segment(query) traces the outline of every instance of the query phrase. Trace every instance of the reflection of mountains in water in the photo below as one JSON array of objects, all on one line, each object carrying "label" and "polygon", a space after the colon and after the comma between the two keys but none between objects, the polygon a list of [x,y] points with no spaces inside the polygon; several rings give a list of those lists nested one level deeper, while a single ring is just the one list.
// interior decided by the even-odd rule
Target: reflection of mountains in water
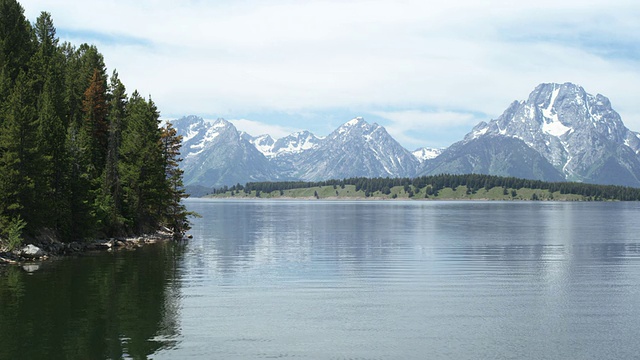
[{"label": "reflection of mountains in water", "polygon": [[9,267],[0,273],[0,359],[32,359],[65,358],[92,359],[146,358],[160,349],[173,346],[179,331],[178,317],[180,292],[176,266],[181,260],[183,250],[179,244],[159,244],[134,251],[59,260],[47,263],[34,273],[29,273],[18,267]]},{"label": "reflection of mountains in water", "polygon": [[[185,260],[194,268],[211,270],[222,275],[243,272],[248,274],[265,270],[272,271],[286,263],[292,273],[299,272],[297,276],[314,276],[323,272],[328,276],[346,271],[357,273],[371,271],[373,266],[383,273],[384,267],[398,267],[397,261],[415,261],[414,248],[422,248],[427,260],[439,259],[439,267],[456,268],[449,261],[481,262],[510,267],[530,267],[536,264],[551,265],[562,262],[565,266],[602,261],[619,261],[640,255],[637,245],[614,241],[625,238],[624,227],[605,226],[606,219],[593,219],[584,214],[590,208],[568,203],[546,204],[460,202],[425,204],[394,202],[377,203],[359,202],[251,201],[228,201],[216,202],[195,200],[188,205],[204,217],[195,222],[192,232],[196,238],[206,242],[206,246],[196,247],[202,252]],[[309,268],[323,270],[308,273]]]},{"label": "reflection of mountains in water", "polygon": [[341,259],[340,266],[349,267],[349,271],[357,271],[360,265],[376,260],[381,267],[399,250],[411,246],[414,238],[397,236],[408,229],[416,229],[422,227],[416,206],[404,206],[398,202],[388,204],[390,211],[383,213],[367,204],[356,202],[328,202],[323,204],[318,202],[238,201],[216,203],[195,201],[188,204],[190,208],[202,215],[204,219],[197,219],[191,232],[195,239],[206,239],[208,251],[196,257],[186,259],[198,268],[213,268],[223,274],[256,269],[263,265],[287,263],[304,268],[303,263],[321,262],[325,259]]}]

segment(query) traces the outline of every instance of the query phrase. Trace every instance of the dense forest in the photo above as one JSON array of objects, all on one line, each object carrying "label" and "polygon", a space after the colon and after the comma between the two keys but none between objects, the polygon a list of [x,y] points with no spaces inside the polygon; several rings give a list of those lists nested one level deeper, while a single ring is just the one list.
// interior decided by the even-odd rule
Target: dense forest
[{"label": "dense forest", "polygon": [[[245,185],[238,184],[230,187],[227,186],[213,190],[213,195],[229,194],[233,195],[242,192],[246,194],[255,193],[259,198],[261,193],[283,192],[287,190],[332,186],[334,188],[343,188],[348,185],[355,186],[355,191],[362,191],[366,198],[376,193],[384,195],[390,195],[394,187],[402,187],[409,198],[423,198],[436,197],[444,188],[456,189],[461,186],[465,187],[468,194],[475,193],[481,189],[489,190],[496,188],[502,188],[505,196],[520,189],[544,190],[549,193],[570,194],[577,195],[594,200],[640,201],[640,189],[628,187],[570,182],[546,182],[534,180],[478,174],[455,175],[445,174],[432,176],[426,176],[414,178],[352,178],[340,180],[331,180],[315,182],[304,182],[300,181],[286,182],[250,182]],[[532,200],[538,200],[536,195]]]},{"label": "dense forest", "polygon": [[178,167],[181,139],[170,124],[161,125],[159,112],[151,98],[145,98],[135,91],[129,96],[115,69],[108,77],[103,56],[94,45],[83,44],[77,47],[68,43],[60,43],[50,13],[42,12],[33,25],[26,19],[21,5],[16,0],[0,0],[0,247],[15,247],[24,237],[52,236],[62,241],[74,241],[100,236],[120,236],[147,233],[165,225],[180,235],[188,225],[186,212],[181,200],[184,196],[181,171]]}]

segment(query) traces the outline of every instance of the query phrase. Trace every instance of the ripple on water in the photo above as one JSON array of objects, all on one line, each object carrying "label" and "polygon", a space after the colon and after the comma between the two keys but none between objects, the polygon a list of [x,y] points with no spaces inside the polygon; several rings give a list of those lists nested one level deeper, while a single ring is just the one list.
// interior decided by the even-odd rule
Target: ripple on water
[{"label": "ripple on water", "polygon": [[370,359],[409,358],[466,359],[481,358],[626,358],[640,351],[634,334],[640,333],[640,309],[634,305],[640,303],[640,240],[635,237],[640,231],[640,210],[625,204],[420,203],[290,203],[194,202],[187,205],[204,216],[194,222],[194,237],[181,264],[180,332],[177,348],[155,354],[159,357],[244,359],[249,358]]}]

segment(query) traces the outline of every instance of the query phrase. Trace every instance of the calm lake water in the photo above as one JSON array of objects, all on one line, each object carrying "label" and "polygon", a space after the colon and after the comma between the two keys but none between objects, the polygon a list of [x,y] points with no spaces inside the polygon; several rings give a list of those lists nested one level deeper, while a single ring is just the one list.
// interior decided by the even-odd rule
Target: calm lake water
[{"label": "calm lake water", "polygon": [[216,201],[188,200],[188,208],[203,215],[194,221],[193,240],[179,244],[165,244],[117,254],[100,254],[46,263],[33,273],[17,267],[0,267],[0,359],[76,358],[239,359],[299,358],[312,359],[634,359],[640,351],[640,203],[468,202]]}]

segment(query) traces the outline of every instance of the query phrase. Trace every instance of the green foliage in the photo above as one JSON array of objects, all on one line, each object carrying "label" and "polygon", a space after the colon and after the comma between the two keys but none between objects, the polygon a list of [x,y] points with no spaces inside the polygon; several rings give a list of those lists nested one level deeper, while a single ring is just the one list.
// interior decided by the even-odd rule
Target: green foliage
[{"label": "green foliage", "polygon": [[7,80],[0,89],[0,103],[4,100],[8,94],[11,84],[13,84],[21,71],[25,73],[28,69],[29,61],[33,54],[35,49],[32,29],[31,26],[24,16],[24,10],[20,4],[14,0],[0,0],[0,72]]},{"label": "green foliage", "polygon": [[38,166],[40,162],[38,158],[36,133],[37,125],[36,111],[32,91],[28,84],[27,74],[21,72],[3,109],[3,122],[0,131],[0,214],[12,218],[22,216],[28,223],[35,219],[36,198],[34,190],[35,184],[35,179],[38,175]]},{"label": "green foliage", "polygon": [[180,157],[180,149],[182,141],[182,137],[177,135],[177,132],[169,122],[161,130],[161,139],[164,168],[164,172],[166,177],[166,191],[169,195],[164,198],[165,203],[162,207],[166,210],[163,214],[163,220],[167,227],[173,230],[176,237],[181,237],[190,227],[188,216],[198,216],[197,214],[186,211],[186,207],[182,204],[181,200],[187,197],[184,188],[182,179],[183,171],[179,168],[179,164],[182,160]]},{"label": "green foliage", "polygon": [[[99,235],[120,235],[153,231],[164,225],[181,235],[188,228],[187,213],[180,201],[186,196],[182,186],[182,172],[178,169],[180,139],[170,127],[160,129],[159,113],[152,100],[143,98],[136,92],[129,98],[115,70],[109,82],[103,57],[95,46],[83,44],[77,48],[67,43],[59,44],[51,15],[43,11],[32,27],[24,17],[22,7],[14,0],[0,0],[0,218],[5,229],[11,223],[21,236],[33,236],[45,229],[53,231],[63,240],[76,240]],[[6,219],[21,219],[12,223]]]},{"label": "green foliage", "polygon": [[7,242],[7,247],[9,251],[16,249],[22,244],[23,240],[23,230],[26,226],[26,222],[18,216],[18,217],[12,219],[9,223],[5,230],[6,234]]}]

